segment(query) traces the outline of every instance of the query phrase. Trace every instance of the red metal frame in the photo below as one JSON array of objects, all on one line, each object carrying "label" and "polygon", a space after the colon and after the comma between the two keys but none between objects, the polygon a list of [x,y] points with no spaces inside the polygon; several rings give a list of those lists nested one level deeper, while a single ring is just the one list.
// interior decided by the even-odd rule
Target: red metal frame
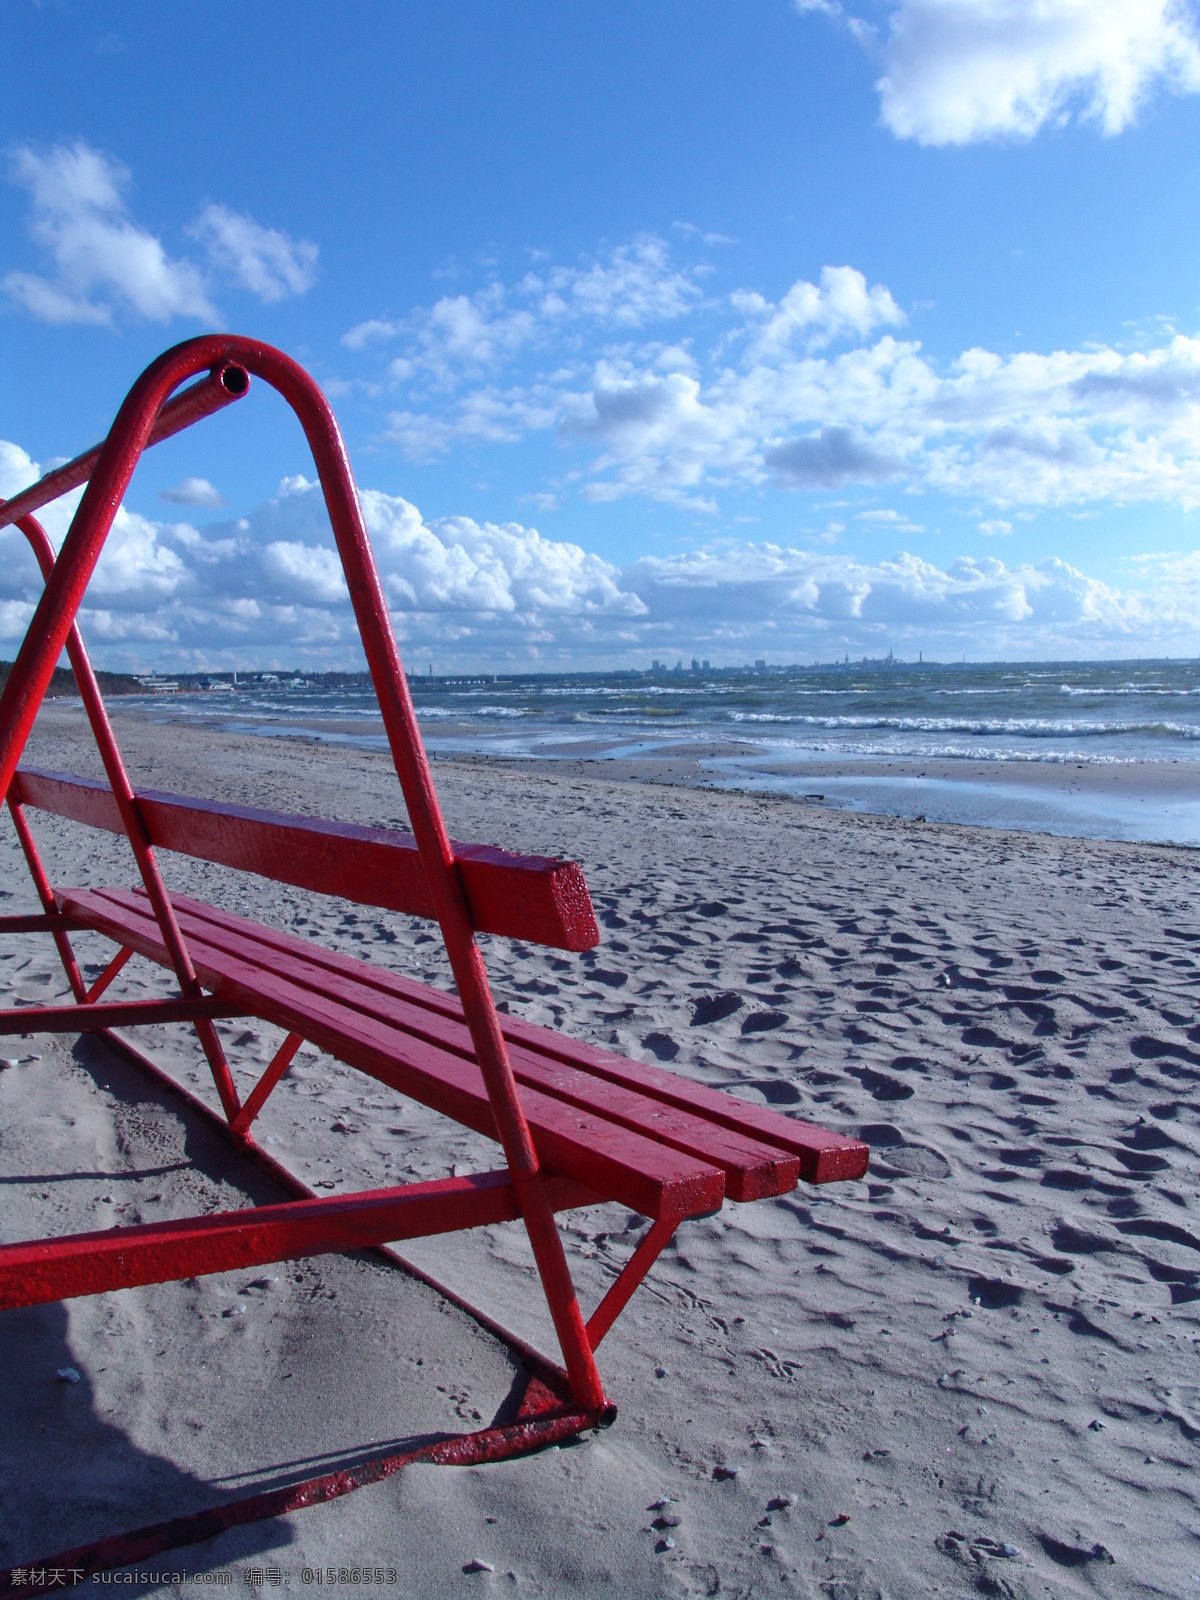
[{"label": "red metal frame", "polygon": [[[340,430],[324,395],[301,366],[273,347],[235,336],[201,336],[168,350],[145,370],[124,401],[97,458],[58,558],[47,566],[48,542],[32,517],[5,508],[0,525],[16,520],[33,542],[47,583],[0,700],[0,792],[6,795],[60,654],[67,647],[82,693],[87,678],[95,692],[84,697],[110,782],[185,1000],[202,996],[74,620],[132,474],[174,390],[203,373],[246,372],[270,384],[289,403],[300,421],[313,454],[393,758],[499,1135],[574,1393],[586,1409],[605,1405],[603,1389],[541,1175],[435,788]],[[211,1021],[195,1024],[230,1122],[241,1109],[231,1074]]]},{"label": "red metal frame", "polygon": [[[565,1373],[534,1356],[543,1378],[520,1421],[223,1508],[169,1526],[71,1553],[93,1571],[252,1519],[333,1497],[418,1459],[464,1462],[513,1454],[612,1419],[593,1354],[610,1320],[585,1326],[554,1219],[556,1206],[593,1202],[600,1196],[541,1172],[475,935],[464,886],[442,815],[340,432],[326,400],[310,377],[284,353],[248,339],[208,335],[166,351],[134,384],[104,443],[0,506],[0,527],[16,523],[34,549],[46,586],[0,700],[0,782],[43,907],[42,917],[0,920],[1,931],[51,931],[76,1003],[69,1007],[24,1008],[0,1018],[0,1032],[64,1028],[104,1031],[125,1022],[190,1020],[203,1046],[223,1108],[228,1137],[251,1158],[280,1172],[249,1138],[249,1125],[297,1047],[289,1038],[243,1108],[212,1020],[239,1011],[204,994],[156,859],[146,820],[125,767],[75,618],[137,461],[147,447],[245,394],[251,373],[275,388],[297,413],[313,453],[429,894],[445,943],[508,1170],[502,1174],[369,1196],[329,1197],[161,1229],[124,1229],[0,1251],[0,1306],[218,1270],[225,1264],[271,1260],[520,1216],[526,1226],[565,1363]],[[62,650],[66,649],[120,817],[178,983],[178,1000],[99,1004],[98,998],[128,956],[122,948],[89,992],[68,939],[79,921],[59,911],[14,785],[17,766]],[[86,489],[58,557],[33,511],[86,479]],[[77,1567],[78,1561],[58,1556],[34,1567]],[[639,1281],[645,1270],[639,1251],[634,1274]]]},{"label": "red metal frame", "polygon": [[[749,1200],[864,1173],[866,1146],[508,1018],[501,1024],[474,934],[478,928],[581,951],[599,940],[590,901],[577,866],[452,843],[446,831],[343,443],[328,403],[310,377],[279,350],[240,337],[207,335],[168,350],[134,383],[105,442],[0,506],[0,528],[15,523],[30,541],[46,586],[0,700],[0,781],[43,911],[0,919],[0,932],[50,932],[75,1003],[0,1011],[0,1032],[93,1031],[184,1102],[298,1200],[234,1213],[0,1247],[0,1309],[347,1248],[374,1248],[447,1297],[508,1344],[532,1376],[519,1416],[468,1435],[441,1440],[30,1564],[0,1576],[0,1594],[32,1593],[164,1551],[237,1525],[336,1497],[418,1460],[462,1464],[501,1459],[613,1421],[593,1354],[684,1216],[703,1214],[729,1197]],[[414,836],[324,823],[133,789],[75,618],[136,463],[146,447],[245,395],[254,374],[277,390],[297,414],[311,447]],[[377,1078],[501,1142],[505,1170],[360,1194],[317,1196],[256,1144],[249,1129],[306,1038]],[[167,892],[154,851],[170,848],[309,888],[434,917],[441,926],[459,1000]],[[381,1243],[520,1218],[526,1227],[563,1357],[561,1369]],[[653,1219],[651,1226],[585,1325],[553,1213],[616,1196]],[[30,805],[127,835],[144,890],[54,891],[24,811]],[[17,767],[62,650],[67,650],[109,786]],[[190,1021],[207,1058],[222,1108],[220,1115],[160,1070],[114,1028],[144,1022]],[[287,1037],[243,1104],[214,1027],[215,1018],[250,1014],[282,1024]],[[173,970],[179,993],[159,1001],[102,999],[135,951]],[[33,511],[84,480],[88,483],[58,558]],[[119,949],[89,988],[69,936],[84,928],[112,936]],[[543,1171],[529,1127],[533,1117],[546,1158],[574,1177]]]}]

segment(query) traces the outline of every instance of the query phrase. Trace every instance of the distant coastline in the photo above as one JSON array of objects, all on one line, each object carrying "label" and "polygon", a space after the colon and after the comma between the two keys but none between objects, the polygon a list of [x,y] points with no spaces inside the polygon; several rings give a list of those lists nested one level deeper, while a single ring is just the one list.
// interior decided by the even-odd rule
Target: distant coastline
[{"label": "distant coastline", "polygon": [[[800,680],[811,674],[879,674],[991,672],[1077,672],[1081,670],[1131,671],[1195,669],[1200,682],[1200,657],[1142,657],[1105,660],[990,661],[925,660],[922,652],[915,662],[889,653],[885,656],[852,659],[775,662],[762,658],[739,664],[714,665],[707,659],[677,657],[674,665],[656,659],[646,668],[515,671],[480,669],[440,672],[409,667],[406,675],[413,686],[428,684],[450,687],[475,687],[498,684],[517,686],[550,683],[600,683],[612,681],[688,682],[737,679]],[[105,694],[213,693],[258,690],[328,692],[342,690],[371,692],[371,680],[367,670],[327,670],[299,667],[234,668],[191,671],[166,668],[134,672],[96,671]],[[78,692],[70,667],[57,667],[49,691],[58,695]],[[0,659],[0,691],[15,663]]]}]

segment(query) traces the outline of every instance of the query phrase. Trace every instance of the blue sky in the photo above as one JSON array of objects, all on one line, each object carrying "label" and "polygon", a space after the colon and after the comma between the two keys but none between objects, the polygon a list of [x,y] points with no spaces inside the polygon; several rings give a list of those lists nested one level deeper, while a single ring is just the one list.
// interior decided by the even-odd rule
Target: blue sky
[{"label": "blue sky", "polygon": [[[8,75],[0,191],[0,493],[100,438],[134,376],[163,346],[216,325],[270,339],[306,363],[330,393],[345,429],[403,646],[444,668],[639,665],[660,654],[801,660],[843,652],[1022,657],[1200,653],[1200,237],[1194,168],[1200,120],[1200,26],[1192,0],[715,0],[566,7],[541,3],[161,5],[10,0],[2,21]],[[357,660],[352,626],[299,428],[261,387],[244,404],[146,456],[82,616],[98,660],[115,665],[345,665]],[[38,589],[9,532],[0,594],[0,653],[14,653]],[[46,517],[57,537],[72,511],[64,502]]]}]

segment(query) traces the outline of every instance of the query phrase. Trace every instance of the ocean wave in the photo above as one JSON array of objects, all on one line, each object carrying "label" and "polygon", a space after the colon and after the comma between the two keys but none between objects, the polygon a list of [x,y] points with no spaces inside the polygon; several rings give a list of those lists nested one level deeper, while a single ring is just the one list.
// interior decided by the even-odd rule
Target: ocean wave
[{"label": "ocean wave", "polygon": [[965,719],[948,717],[858,716],[817,716],[810,714],[783,715],[773,713],[733,712],[730,719],[736,722],[787,724],[803,727],[856,730],[863,729],[893,730],[898,732],[957,733],[983,737],[1019,735],[1030,738],[1054,738],[1147,735],[1200,741],[1200,725],[1171,722],[1114,722],[1041,718]]}]

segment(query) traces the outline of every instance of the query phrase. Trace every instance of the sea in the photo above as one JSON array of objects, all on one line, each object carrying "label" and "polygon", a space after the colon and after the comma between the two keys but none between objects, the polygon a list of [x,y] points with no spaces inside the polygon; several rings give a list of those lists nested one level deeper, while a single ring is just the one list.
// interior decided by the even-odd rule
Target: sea
[{"label": "sea", "polygon": [[[584,758],[605,763],[694,763],[694,781],[713,787],[788,794],[805,803],[916,818],[1084,836],[1200,845],[1200,661],[989,664],[906,664],[888,661],[807,668],[560,675],[419,677],[410,680],[427,747],[434,756],[472,754],[550,763]],[[263,737],[303,737],[367,748],[386,747],[375,696],[366,681],[258,675],[196,693],[150,693],[120,702],[157,720],[196,722]]]}]

